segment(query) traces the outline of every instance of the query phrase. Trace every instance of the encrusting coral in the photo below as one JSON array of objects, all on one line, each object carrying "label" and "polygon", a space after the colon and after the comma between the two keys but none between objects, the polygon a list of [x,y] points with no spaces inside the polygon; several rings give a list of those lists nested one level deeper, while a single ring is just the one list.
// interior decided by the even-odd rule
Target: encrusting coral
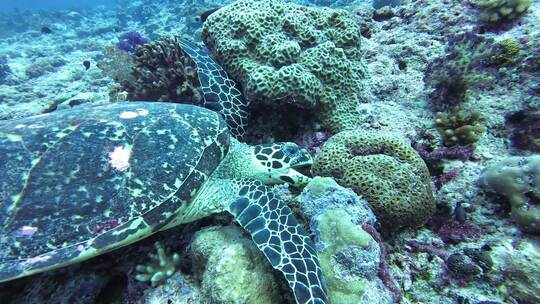
[{"label": "encrusting coral", "polygon": [[240,0],[219,10],[211,15],[204,24],[202,36],[206,43],[233,78],[239,81],[243,87],[246,97],[256,102],[270,102],[280,100],[285,100],[305,109],[316,109],[322,123],[331,130],[337,131],[356,126],[359,120],[356,110],[357,92],[366,73],[361,60],[359,29],[353,18],[344,10],[306,7],[279,1],[266,1]]},{"label": "encrusting coral", "polygon": [[269,263],[251,240],[243,235],[243,231],[239,227],[233,226],[226,226],[220,227],[216,226],[206,228],[194,234],[190,247],[190,254],[194,275],[200,282],[201,294],[205,300],[204,303],[258,303],[263,304],[282,303],[283,299],[275,276]]},{"label": "encrusting coral", "polygon": [[511,216],[524,231],[535,234],[540,234],[540,154],[527,157],[509,157],[487,168],[483,174],[480,180],[481,185],[495,192],[503,195],[509,200],[511,207]]},{"label": "encrusting coral", "polygon": [[351,188],[358,194],[365,198],[381,223],[384,229],[391,230],[407,227],[420,226],[430,218],[435,209],[435,202],[433,196],[430,176],[426,165],[416,151],[406,143],[394,137],[378,134],[359,131],[343,131],[332,137],[327,141],[315,159],[312,171],[314,175],[334,177],[340,185]]},{"label": "encrusting coral", "polygon": [[148,265],[137,265],[136,269],[138,273],[135,278],[139,281],[150,281],[153,287],[159,284],[175,273],[176,269],[180,262],[180,256],[176,253],[171,254],[165,250],[161,244],[156,242],[155,245],[156,250],[156,254],[150,253],[148,254],[150,261]]}]

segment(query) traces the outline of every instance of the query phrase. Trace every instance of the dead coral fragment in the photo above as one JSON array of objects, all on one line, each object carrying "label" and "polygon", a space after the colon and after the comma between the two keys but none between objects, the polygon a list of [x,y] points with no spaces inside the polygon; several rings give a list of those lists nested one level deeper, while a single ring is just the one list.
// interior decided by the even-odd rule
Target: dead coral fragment
[{"label": "dead coral fragment", "polygon": [[471,112],[469,113],[457,107],[455,107],[450,114],[440,112],[436,114],[435,126],[441,135],[445,146],[466,145],[473,143],[479,140],[481,135],[485,132],[485,127],[478,124],[480,123],[481,117],[479,112]]},{"label": "dead coral fragment", "polygon": [[155,247],[158,254],[149,253],[150,262],[147,266],[141,265],[137,265],[136,269],[138,273],[136,276],[136,280],[141,281],[147,281],[151,282],[152,286],[156,286],[171,276],[175,273],[176,269],[180,262],[180,257],[177,253],[173,253],[172,256],[165,250],[161,244],[156,242]]}]

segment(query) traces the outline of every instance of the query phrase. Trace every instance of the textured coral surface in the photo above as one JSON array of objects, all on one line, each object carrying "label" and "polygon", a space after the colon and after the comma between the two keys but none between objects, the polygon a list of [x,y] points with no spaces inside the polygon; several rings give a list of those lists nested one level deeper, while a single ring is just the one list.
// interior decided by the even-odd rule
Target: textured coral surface
[{"label": "textured coral surface", "polygon": [[233,77],[241,83],[248,98],[260,102],[269,102],[277,100],[287,100],[302,108],[312,109],[316,107],[322,123],[332,130],[338,130],[352,127],[359,122],[356,114],[357,92],[361,85],[361,80],[365,73],[361,60],[359,29],[347,11],[324,8],[312,8],[276,1],[258,1],[240,0],[212,14],[204,25],[202,33],[203,39]]},{"label": "textured coral surface", "polygon": [[313,173],[322,176],[332,176],[341,184],[352,189],[367,200],[381,222],[384,228],[392,230],[407,226],[413,227],[421,225],[430,218],[434,211],[435,205],[431,188],[431,182],[426,165],[415,150],[397,138],[373,133],[354,131],[343,131],[334,136],[327,141],[316,158],[313,168]]}]

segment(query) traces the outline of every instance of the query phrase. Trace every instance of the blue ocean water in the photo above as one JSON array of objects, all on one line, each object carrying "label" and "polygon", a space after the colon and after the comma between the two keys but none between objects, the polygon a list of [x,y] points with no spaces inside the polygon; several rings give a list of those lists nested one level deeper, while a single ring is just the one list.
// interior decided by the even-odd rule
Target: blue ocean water
[{"label": "blue ocean water", "polygon": [[111,6],[117,3],[117,0],[40,0],[18,1],[14,1],[2,0],[0,3],[0,12],[9,12],[15,10],[26,10],[30,11],[47,10],[55,10],[74,9],[89,8],[101,5]]}]

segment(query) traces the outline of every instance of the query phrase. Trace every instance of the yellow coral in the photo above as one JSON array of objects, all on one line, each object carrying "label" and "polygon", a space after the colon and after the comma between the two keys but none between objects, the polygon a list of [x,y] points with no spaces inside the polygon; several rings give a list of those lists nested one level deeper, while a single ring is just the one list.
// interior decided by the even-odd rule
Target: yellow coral
[{"label": "yellow coral", "polygon": [[394,137],[359,131],[343,131],[329,139],[315,159],[313,170],[314,175],[334,177],[340,185],[351,188],[366,199],[385,229],[396,229],[407,226],[420,226],[430,218],[436,208],[431,187],[431,181],[427,167],[416,151],[404,142]]}]

